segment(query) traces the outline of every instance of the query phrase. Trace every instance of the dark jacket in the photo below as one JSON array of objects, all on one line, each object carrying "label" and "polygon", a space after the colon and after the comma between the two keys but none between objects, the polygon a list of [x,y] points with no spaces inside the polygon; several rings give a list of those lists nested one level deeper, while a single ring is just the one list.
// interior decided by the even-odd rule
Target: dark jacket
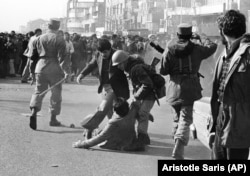
[{"label": "dark jacket", "polygon": [[136,98],[138,100],[154,100],[155,98],[154,92],[153,91],[154,85],[152,80],[150,77],[150,76],[145,68],[143,68],[147,65],[143,62],[143,59],[138,55],[131,55],[128,60],[125,70],[129,75],[130,79],[131,79],[134,90],[134,98]]},{"label": "dark jacket", "polygon": [[84,148],[88,148],[94,146],[103,142],[106,141],[105,145],[101,147],[116,150],[121,150],[125,147],[127,147],[132,144],[133,141],[136,137],[135,127],[135,123],[136,117],[138,113],[139,107],[137,104],[133,103],[132,102],[129,113],[124,117],[121,117],[116,114],[114,114],[107,124],[101,132],[101,133],[94,137],[86,141],[85,140]]},{"label": "dark jacket", "polygon": [[[109,60],[110,60],[109,69],[109,83],[110,83],[115,95],[118,97],[122,97],[126,99],[128,99],[130,94],[128,82],[125,74],[123,74],[125,73],[116,67],[118,66],[112,66],[112,56],[115,51],[114,49],[111,49],[111,52]],[[97,68],[98,68],[99,74],[99,78],[100,84],[98,88],[98,93],[101,93],[103,88],[102,81],[102,74],[101,76],[102,70],[102,63],[103,59],[99,52],[98,52],[95,58],[94,56],[91,61],[89,63],[81,72],[81,73],[84,77],[90,73]]]},{"label": "dark jacket", "polygon": [[215,131],[215,127],[217,123],[217,116],[218,118],[220,104],[218,100],[218,95],[217,91],[219,87],[220,80],[220,76],[222,69],[223,57],[227,56],[231,57],[231,61],[228,73],[226,77],[225,82],[224,95],[222,101],[224,107],[228,106],[228,113],[225,112],[224,121],[219,123],[222,127],[222,132],[220,137],[222,146],[230,148],[250,148],[250,90],[250,51],[250,34],[246,34],[232,45],[234,46],[229,51],[227,55],[225,50],[224,53],[218,60],[216,66],[214,78],[212,95],[211,100],[212,121],[210,124],[210,132]]},{"label": "dark jacket", "polygon": [[216,44],[207,39],[203,45],[196,44],[188,40],[179,40],[173,45],[169,46],[163,54],[163,58],[161,64],[160,73],[163,75],[170,75],[170,79],[168,85],[166,93],[167,101],[170,105],[183,104],[187,105],[191,104],[202,97],[201,93],[202,89],[200,83],[199,75],[198,71],[199,71],[202,60],[207,58],[213,54],[216,50],[217,46]]},{"label": "dark jacket", "polygon": [[75,67],[79,68],[80,66],[80,62],[86,60],[86,55],[84,43],[80,40],[77,40],[72,42],[74,49],[74,54],[73,52],[71,57],[72,65],[74,67]]}]

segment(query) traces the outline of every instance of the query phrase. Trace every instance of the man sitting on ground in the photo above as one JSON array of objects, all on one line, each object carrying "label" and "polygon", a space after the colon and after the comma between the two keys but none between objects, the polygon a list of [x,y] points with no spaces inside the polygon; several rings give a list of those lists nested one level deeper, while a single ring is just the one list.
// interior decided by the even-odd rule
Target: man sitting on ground
[{"label": "man sitting on ground", "polygon": [[[92,138],[89,139],[84,141],[79,140],[79,141],[73,143],[72,147],[77,148],[83,148],[87,149],[91,147],[99,144],[105,141],[107,142],[103,145],[99,147],[113,150],[136,151],[143,151],[145,150],[145,146],[138,143],[137,142],[136,138],[135,125],[136,116],[138,115],[139,106],[137,102],[132,102],[130,108],[128,102],[124,99],[119,97],[115,103],[114,106],[114,112],[115,112],[113,116],[109,121],[101,132],[97,135]],[[88,116],[86,119],[87,124],[87,120]]]}]

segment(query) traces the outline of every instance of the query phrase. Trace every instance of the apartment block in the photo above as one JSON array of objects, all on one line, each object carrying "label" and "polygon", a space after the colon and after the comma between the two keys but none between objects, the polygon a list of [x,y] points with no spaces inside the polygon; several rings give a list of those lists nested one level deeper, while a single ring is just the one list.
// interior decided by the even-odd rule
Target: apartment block
[{"label": "apartment block", "polygon": [[97,27],[104,27],[105,9],[105,5],[104,0],[87,0],[89,1],[83,0],[68,0],[67,7],[67,31],[71,33],[78,33],[84,35],[90,35],[94,33],[95,33]]},{"label": "apartment block", "polygon": [[148,29],[151,33],[155,33],[159,32],[161,21],[162,20],[164,19],[164,11],[166,7],[166,1],[164,0],[139,0],[138,3],[139,8],[138,12],[137,21],[137,27],[140,28],[144,28]]},{"label": "apartment block", "polygon": [[[249,27],[250,5],[250,0],[167,0],[167,8],[165,11],[165,18],[164,16],[165,23],[165,27],[168,33],[175,33],[177,25],[182,22],[187,22],[193,24],[193,32],[204,33],[209,36],[214,37],[219,37],[218,27],[216,21],[217,17],[221,15],[227,10],[231,9],[235,9],[239,10],[246,16],[247,20],[247,24]],[[249,30],[250,28],[248,28],[248,32]]]}]

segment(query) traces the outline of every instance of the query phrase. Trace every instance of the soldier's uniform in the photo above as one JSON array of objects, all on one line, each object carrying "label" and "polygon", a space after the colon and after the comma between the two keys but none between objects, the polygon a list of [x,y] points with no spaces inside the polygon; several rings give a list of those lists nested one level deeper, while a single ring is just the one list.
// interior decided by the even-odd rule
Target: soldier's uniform
[{"label": "soldier's uniform", "polygon": [[[59,61],[63,61],[66,56],[66,45],[63,37],[57,35],[57,30],[49,30],[47,33],[40,36],[34,41],[34,50],[33,57],[37,54],[39,60],[38,60],[34,71],[34,64],[35,60],[34,59],[31,65],[31,72],[34,72],[36,77],[36,86],[35,91],[31,98],[30,104],[30,108],[35,110],[37,112],[41,111],[42,103],[43,99],[45,95],[39,95],[44,91],[58,82],[63,79],[64,75],[68,74],[66,71],[64,72],[61,67]],[[55,117],[60,114],[61,109],[62,95],[62,84],[59,84],[51,90],[50,106],[49,108],[51,115],[51,121],[50,126],[57,126],[61,123],[57,121]],[[51,20],[49,25],[60,25],[60,21]],[[31,116],[31,123],[33,122]]]},{"label": "soldier's uniform", "polygon": [[179,159],[183,159],[184,150],[184,146],[188,144],[190,131],[189,127],[193,121],[192,113],[193,109],[193,103],[202,97],[201,93],[202,89],[200,83],[199,74],[198,72],[202,61],[210,56],[216,51],[217,45],[208,39],[207,38],[202,45],[191,42],[190,39],[192,35],[192,26],[188,24],[180,24],[178,27],[178,32],[179,38],[176,43],[168,47],[163,55],[160,71],[161,75],[170,75],[170,79],[168,83],[167,82],[168,87],[166,93],[167,101],[173,108],[174,115],[173,119],[174,125],[173,131],[174,137],[176,143],[175,148],[173,153],[173,157]]}]

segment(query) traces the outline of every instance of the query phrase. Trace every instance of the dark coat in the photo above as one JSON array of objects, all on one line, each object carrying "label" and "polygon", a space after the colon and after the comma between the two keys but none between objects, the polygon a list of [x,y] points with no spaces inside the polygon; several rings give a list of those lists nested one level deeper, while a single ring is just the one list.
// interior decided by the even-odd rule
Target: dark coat
[{"label": "dark coat", "polygon": [[[223,146],[230,148],[250,148],[250,84],[249,79],[250,81],[250,34],[244,36],[237,41],[238,45],[235,51],[231,52],[229,51],[228,55],[231,55],[231,61],[228,73],[226,77],[224,94],[222,102],[223,102],[223,106],[228,106],[229,111],[225,116],[225,121],[220,123],[223,127],[221,137],[220,135],[221,141]],[[220,104],[218,100],[218,96],[217,91],[219,87],[219,80],[222,69],[223,57],[227,56],[225,50],[224,53],[217,62],[215,71],[211,101],[212,121],[210,124],[210,132],[215,131],[215,127],[217,123],[217,119],[219,111]]]},{"label": "dark coat", "polygon": [[134,90],[134,98],[138,100],[155,100],[155,96],[153,91],[154,85],[152,80],[146,69],[144,68],[146,65],[143,61],[143,59],[138,55],[133,55],[129,57],[125,70],[129,75],[130,79],[131,79]]},{"label": "dark coat", "polygon": [[[112,66],[112,56],[115,51],[116,50],[111,49],[111,52],[109,60],[110,60],[109,69],[109,81],[113,90],[115,95],[118,97],[122,97],[126,99],[129,99],[130,94],[129,89],[129,87],[126,75],[125,76],[124,72],[117,68],[117,66]],[[103,88],[102,81],[102,74],[101,76],[102,70],[102,61],[103,59],[99,53],[97,53],[96,57],[93,57],[91,61],[89,63],[81,72],[81,73],[84,77],[90,73],[97,68],[98,68],[99,74],[100,75],[99,78],[100,84],[98,88],[98,93],[102,93],[101,92]]]},{"label": "dark coat", "polygon": [[86,51],[85,47],[86,48],[84,44],[81,40],[74,40],[76,41],[72,41],[73,47],[74,47],[74,51],[71,56],[71,65],[72,63],[71,67],[74,69],[83,69],[81,68],[85,67],[87,61],[86,58]]},{"label": "dark coat", "polygon": [[178,40],[175,45],[171,45],[165,50],[161,64],[160,73],[163,75],[170,75],[170,79],[167,85],[168,87],[166,92],[167,102],[171,105],[184,104],[189,105],[202,97],[201,93],[202,89],[200,82],[199,75],[198,73],[202,60],[207,58],[213,54],[216,51],[217,45],[209,40],[208,40],[202,45],[196,44],[190,41],[182,40]]}]

